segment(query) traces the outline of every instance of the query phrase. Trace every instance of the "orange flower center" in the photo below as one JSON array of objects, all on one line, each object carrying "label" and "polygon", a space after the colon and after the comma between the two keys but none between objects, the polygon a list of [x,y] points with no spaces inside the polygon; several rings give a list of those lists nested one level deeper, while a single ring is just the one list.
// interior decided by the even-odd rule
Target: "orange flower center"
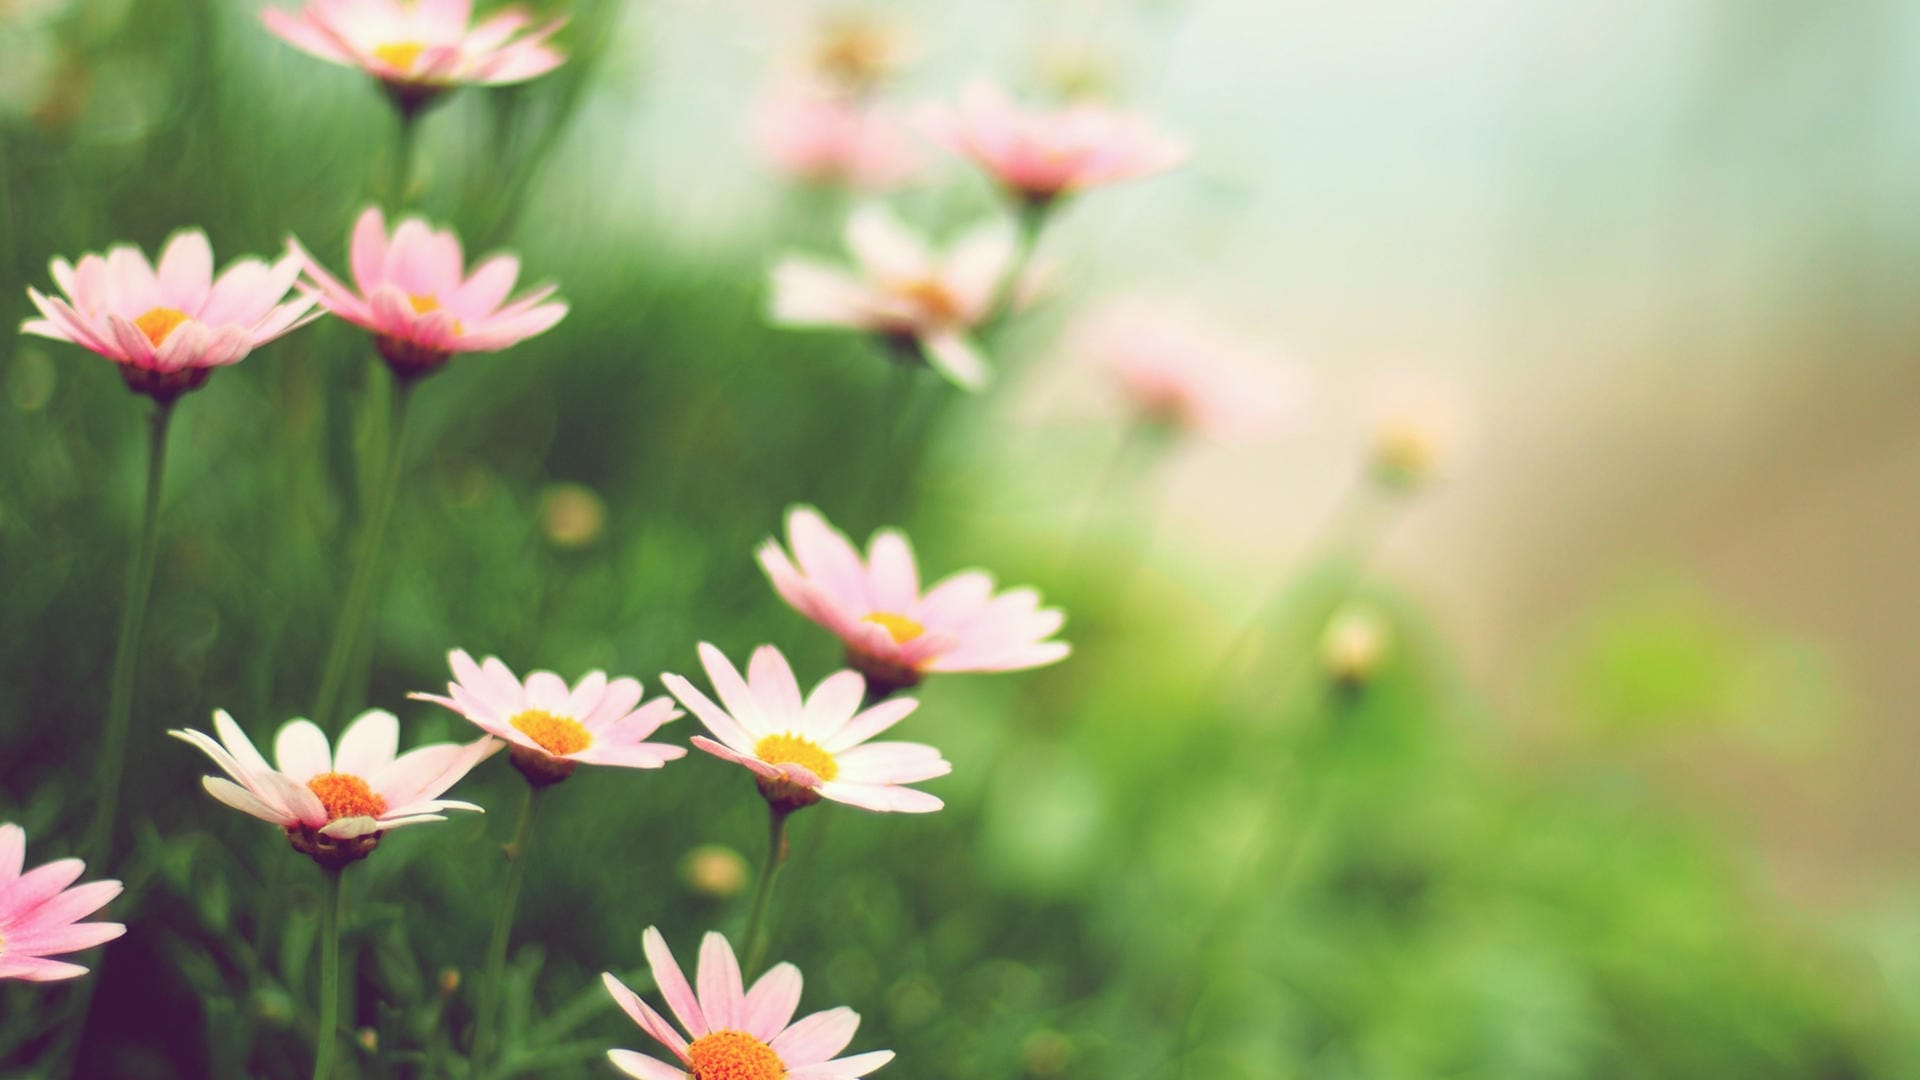
[{"label": "orange flower center", "polygon": [[406,72],[411,70],[421,54],[425,51],[425,45],[419,42],[406,41],[380,45],[372,49],[373,56],[382,63],[399,71]]},{"label": "orange flower center", "polygon": [[386,799],[372,791],[366,780],[354,775],[329,771],[307,781],[307,786],[321,801],[330,821],[354,817],[379,817],[387,811]]},{"label": "orange flower center", "polygon": [[529,710],[516,715],[510,722],[511,726],[520,731],[549,753],[558,756],[565,756],[587,748],[592,742],[591,736],[579,722],[570,718],[556,716],[541,710]]},{"label": "orange flower center", "polygon": [[724,1030],[711,1033],[692,1042],[688,1048],[688,1058],[694,1080],[779,1080],[787,1075],[785,1065],[769,1046],[750,1035],[739,1031]]},{"label": "orange flower center", "polygon": [[864,616],[863,621],[880,626],[888,632],[896,644],[905,644],[925,634],[925,628],[918,622],[905,616],[888,612],[874,612]]},{"label": "orange flower center", "polygon": [[943,322],[958,321],[963,313],[961,301],[940,281],[930,278],[898,282],[894,287],[899,296],[920,308],[928,319]]},{"label": "orange flower center", "polygon": [[136,326],[148,339],[155,348],[159,347],[174,330],[189,320],[189,316],[177,309],[164,307],[155,307],[134,320]]},{"label": "orange flower center", "polygon": [[824,781],[831,781],[838,775],[838,766],[832,755],[811,740],[795,735],[782,733],[765,736],[755,746],[755,756],[769,764],[795,764],[803,767]]}]

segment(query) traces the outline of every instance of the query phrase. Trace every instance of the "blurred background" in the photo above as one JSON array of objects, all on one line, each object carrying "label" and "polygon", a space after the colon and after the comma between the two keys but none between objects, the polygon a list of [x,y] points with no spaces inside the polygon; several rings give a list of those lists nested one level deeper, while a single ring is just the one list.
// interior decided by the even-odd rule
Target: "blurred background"
[{"label": "blurred background", "polygon": [[[400,713],[410,743],[468,734],[406,692],[440,687],[450,646],[564,674],[694,674],[694,643],[781,646],[811,682],[838,665],[836,644],[777,600],[750,556],[792,503],[810,502],[859,539],[883,523],[908,529],[927,577],[979,565],[1067,610],[1072,659],[1036,673],[936,678],[901,736],[936,743],[954,763],[943,814],[904,819],[827,806],[798,818],[772,950],[807,972],[806,1009],[848,1003],[866,1018],[853,1049],[895,1048],[904,1077],[1908,1076],[1920,1071],[1920,836],[1911,825],[1920,454],[1914,289],[1920,278],[1920,8],[1900,1],[1689,0],[840,4],[554,0],[569,64],[522,87],[462,90],[424,118],[410,204],[459,229],[471,253],[508,246],[573,305],[560,327],[503,355],[461,358],[421,387],[378,608],[370,701]],[[118,863],[130,933],[99,956],[81,1076],[304,1076],[320,876],[272,833],[199,792],[205,761],[160,734],[227,707],[258,741],[310,706],[357,522],[361,454],[386,380],[360,332],[329,319],[264,348],[179,406]],[[339,266],[350,221],[390,174],[395,121],[377,86],[267,35],[250,0],[0,0],[0,313],[17,322],[51,259],[205,226],[220,261],[301,241]],[[765,322],[767,267],[790,250],[838,257],[839,222],[866,194],[793,177],[768,156],[755,110],[858,29],[892,72],[878,91],[905,109],[985,75],[1036,99],[1092,94],[1140,111],[1193,146],[1187,168],[1068,203],[1041,242],[1042,300],[988,343],[999,380],[979,397],[928,384],[903,424],[885,356],[851,335],[786,332]],[[0,818],[27,826],[32,863],[77,851],[139,495],[144,408],[105,361],[56,342],[5,336],[0,361]],[[646,987],[638,934],[657,922],[687,957],[702,930],[738,930],[764,812],[740,770],[700,754],[657,773],[583,770],[549,799],[507,995],[515,1074],[610,1076],[602,1051],[647,1042],[598,992],[602,969]],[[364,1076],[411,1076],[467,1019],[511,814],[397,834],[354,873],[350,953]],[[1294,407],[1251,433],[1146,440],[1073,327],[1112,300],[1202,314],[1294,388]],[[938,234],[1004,211],[980,176],[933,150],[888,203]],[[74,988],[0,985],[0,1069],[29,1076]],[[1416,397],[1423,483],[1384,484],[1367,463]],[[522,783],[499,759],[455,794],[507,809]]]}]

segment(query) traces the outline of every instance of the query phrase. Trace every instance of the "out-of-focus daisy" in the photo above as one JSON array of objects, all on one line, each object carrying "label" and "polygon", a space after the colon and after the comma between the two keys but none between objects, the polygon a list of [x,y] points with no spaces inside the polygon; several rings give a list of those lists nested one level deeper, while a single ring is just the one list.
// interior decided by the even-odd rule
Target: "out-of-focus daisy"
[{"label": "out-of-focus daisy", "polygon": [[163,249],[157,269],[137,247],[118,244],[103,255],[87,253],[75,265],[60,257],[51,261],[51,273],[63,296],[47,296],[29,286],[28,295],[42,317],[23,321],[22,332],[74,343],[116,362],[129,387],[164,404],[205,383],[213,368],[237,363],[257,347],[310,320],[311,298],[285,299],[299,274],[300,262],[289,256],[272,265],[255,258],[242,258],[215,279],[213,255],[206,233],[195,228],[176,233]]},{"label": "out-of-focus daisy", "polygon": [[431,744],[397,755],[399,725],[393,714],[378,709],[365,712],[346,729],[335,752],[320,728],[306,719],[294,719],[280,729],[274,747],[277,768],[269,765],[228,713],[217,709],[212,716],[218,739],[193,729],[168,732],[204,751],[227,776],[204,776],[203,785],[219,802],[285,829],[292,847],[332,870],[369,855],[385,832],[404,826],[442,820],[447,810],[481,811],[480,806],[439,797],[503,744],[488,736],[470,743]]},{"label": "out-of-focus daisy", "polygon": [[898,25],[868,11],[843,10],[819,17],[811,32],[811,39],[805,58],[809,73],[845,94],[856,96],[869,94],[896,75],[918,51],[909,35]]},{"label": "out-of-focus daisy", "polygon": [[557,68],[566,58],[547,41],[566,21],[558,18],[535,27],[533,17],[520,7],[504,9],[477,23],[472,23],[472,0],[311,0],[295,13],[269,7],[261,15],[269,30],[303,51],[335,63],[358,68],[381,82],[404,112],[415,112],[445,90],[465,84],[510,84],[530,79]]},{"label": "out-of-focus daisy", "polygon": [[604,672],[592,671],[571,688],[555,673],[535,670],[522,681],[500,660],[490,657],[478,664],[465,650],[453,650],[448,658],[456,681],[448,683],[448,696],[416,693],[409,696],[443,705],[509,744],[512,763],[529,781],[539,787],[565,779],[579,763],[655,769],[686,754],[683,747],[644,741],[662,725],[682,715],[669,698],[657,698],[642,705],[642,684],[633,678],[608,679]]},{"label": "out-of-focus daisy", "polygon": [[807,257],[788,257],[775,266],[772,274],[771,317],[775,323],[793,326],[850,328],[877,335],[890,345],[920,359],[957,384],[972,390],[984,386],[991,374],[971,335],[991,313],[1004,278],[1012,271],[1018,251],[1014,233],[1002,222],[974,227],[942,255],[885,209],[872,205],[855,211],[849,218],[844,239],[856,262],[853,272]]},{"label": "out-of-focus daisy", "polygon": [[565,302],[547,302],[557,288],[547,284],[508,301],[521,269],[518,257],[502,253],[483,260],[467,274],[460,240],[449,230],[436,230],[417,217],[404,218],[389,236],[381,210],[369,207],[357,220],[350,243],[350,262],[355,288],[350,288],[327,272],[296,240],[289,239],[289,249],[301,262],[321,305],[338,316],[373,333],[378,350],[397,378],[408,380],[436,371],[456,353],[499,351],[548,330],[568,314]]},{"label": "out-of-focus daisy", "polygon": [[1303,374],[1260,347],[1234,338],[1193,313],[1162,304],[1127,301],[1102,307],[1084,319],[1069,335],[1068,352],[1098,364],[1110,377],[1133,413],[1143,421],[1184,433],[1215,437],[1258,434],[1283,424],[1304,394]]},{"label": "out-of-focus daisy", "polygon": [[836,1058],[851,1042],[859,1026],[859,1015],[844,1006],[816,1013],[792,1022],[802,993],[802,974],[790,963],[776,964],[747,989],[732,946],[721,934],[709,932],[702,941],[695,981],[691,985],[656,927],[647,928],[642,941],[656,985],[679,1025],[678,1029],[610,973],[602,974],[605,987],[624,1012],[677,1060],[678,1065],[626,1049],[610,1050],[608,1059],[625,1074],[644,1080],[859,1080],[892,1061],[894,1052],[882,1050]]},{"label": "out-of-focus daisy", "polygon": [[1069,644],[1051,639],[1065,621],[1060,610],[1040,608],[1040,597],[1033,589],[1017,588],[994,595],[993,577],[979,570],[957,572],[922,592],[914,556],[905,535],[891,529],[874,533],[864,561],[857,547],[813,509],[799,506],[788,513],[787,532],[791,554],[771,537],[759,548],[758,559],[778,592],[796,610],[837,635],[846,644],[848,663],[863,672],[881,694],[917,684],[927,672],[1007,672],[1055,663],[1070,654]]},{"label": "out-of-focus daisy", "polygon": [[1465,456],[1467,437],[1462,412],[1451,390],[1416,375],[1400,374],[1382,379],[1371,391],[1372,428],[1369,449],[1371,473],[1378,482],[1393,490],[1415,490],[1443,475]]},{"label": "out-of-focus daisy", "polygon": [[775,87],[757,105],[753,119],[754,136],[763,157],[780,173],[806,184],[842,186],[858,190],[880,191],[898,187],[917,177],[924,163],[920,147],[898,117],[886,106],[823,91],[807,84],[789,83]]},{"label": "out-of-focus daisy", "polygon": [[1328,622],[1322,633],[1319,651],[1323,668],[1330,679],[1342,687],[1359,687],[1371,679],[1384,660],[1389,646],[1389,628],[1377,611],[1367,605],[1355,603],[1342,606]]},{"label": "out-of-focus daisy", "polygon": [[1030,204],[1045,205],[1065,194],[1155,174],[1177,167],[1186,157],[1186,147],[1138,117],[1092,102],[1078,102],[1055,108],[1028,107],[1015,102],[995,86],[977,82],[964,89],[958,106],[931,105],[920,115],[921,130],[939,146],[973,161],[1009,192]]},{"label": "out-of-focus daisy", "polygon": [[0,978],[36,982],[67,980],[87,973],[87,967],[50,957],[87,950],[122,936],[126,927],[117,923],[79,921],[103,907],[123,891],[120,881],[106,880],[74,885],[86,868],[80,859],[62,859],[24,872],[26,832],[12,823],[0,825]]},{"label": "out-of-focus daisy", "polygon": [[704,643],[698,647],[702,663],[721,702],[718,706],[680,675],[663,675],[664,684],[719,740],[694,736],[693,745],[752,770],[767,801],[778,810],[796,810],[824,798],[875,811],[932,812],[944,806],[940,799],[905,785],[945,775],[952,769],[934,747],[916,743],[868,741],[913,712],[918,702],[898,697],[862,710],[866,684],[859,672],[841,671],[827,677],[804,699],[789,663],[773,645],[755,650],[745,679],[718,649]]}]

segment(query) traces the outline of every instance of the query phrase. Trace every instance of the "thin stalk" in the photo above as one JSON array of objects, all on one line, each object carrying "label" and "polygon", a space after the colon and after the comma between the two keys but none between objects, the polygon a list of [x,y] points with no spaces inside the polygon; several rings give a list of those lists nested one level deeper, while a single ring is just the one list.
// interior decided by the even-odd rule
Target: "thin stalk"
[{"label": "thin stalk", "polygon": [[340,1005],[340,945],[344,900],[343,883],[344,869],[326,870],[328,896],[323,903],[321,941],[321,985],[320,1020],[316,1035],[316,1048],[313,1080],[331,1080],[339,1042],[338,1036]]},{"label": "thin stalk", "polygon": [[130,731],[131,708],[142,631],[156,566],[158,525],[167,438],[173,409],[171,403],[157,404],[150,421],[144,514],[128,584],[111,677],[109,704],[101,754],[98,758],[94,798],[94,817],[85,849],[89,863],[99,866],[109,854],[115,830],[115,813]]},{"label": "thin stalk", "polygon": [[769,803],[769,840],[767,854],[762,866],[743,938],[742,952],[747,978],[753,978],[761,971],[766,947],[766,923],[775,881],[788,855],[787,821],[792,811]]},{"label": "thin stalk", "polygon": [[418,115],[416,111],[404,108],[396,108],[397,134],[389,179],[391,208],[397,211],[405,208],[412,183],[412,163],[414,158],[418,123]]},{"label": "thin stalk", "polygon": [[541,789],[528,783],[512,845],[506,851],[509,863],[504,891],[491,934],[471,1057],[472,1074],[478,1076],[492,1052],[499,993],[503,977],[513,918],[526,873],[529,847],[538,795]]},{"label": "thin stalk", "polygon": [[412,389],[411,381],[393,380],[386,463],[367,516],[348,591],[324,666],[313,719],[324,727],[333,721],[365,626],[381,559],[384,532],[397,493],[404,457],[405,426]]}]

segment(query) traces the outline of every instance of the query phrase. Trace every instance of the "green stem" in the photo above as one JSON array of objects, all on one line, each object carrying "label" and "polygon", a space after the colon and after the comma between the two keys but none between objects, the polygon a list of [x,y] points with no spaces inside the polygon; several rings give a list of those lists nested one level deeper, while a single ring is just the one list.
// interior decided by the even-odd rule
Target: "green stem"
[{"label": "green stem", "polygon": [[989,306],[984,328],[987,334],[999,330],[1011,317],[1020,300],[1020,289],[1038,244],[1055,204],[1051,201],[1024,200],[1018,204],[1015,211],[1016,245],[1006,273],[999,285],[993,301]]},{"label": "green stem", "polygon": [[529,860],[528,855],[537,799],[541,789],[528,783],[514,838],[506,853],[509,863],[504,891],[496,916],[490,940],[471,1057],[472,1073],[477,1076],[493,1050],[496,1015],[513,919]]},{"label": "green stem", "polygon": [[328,896],[323,902],[321,940],[321,979],[320,1020],[316,1035],[316,1047],[313,1080],[331,1080],[339,1043],[340,981],[340,945],[344,898],[343,883],[344,869],[326,870]]},{"label": "green stem", "polygon": [[157,404],[150,421],[144,514],[128,585],[111,676],[109,704],[102,748],[98,760],[94,798],[94,818],[85,849],[88,861],[97,866],[109,855],[115,829],[115,812],[130,731],[130,718],[140,641],[157,559],[158,524],[167,437],[172,413],[172,403]]},{"label": "green stem", "polygon": [[768,852],[762,866],[743,939],[742,957],[746,976],[751,979],[761,971],[766,947],[766,923],[775,881],[788,855],[787,821],[792,811],[770,804]]},{"label": "green stem", "polygon": [[397,135],[389,180],[391,209],[397,211],[405,208],[412,182],[412,162],[414,157],[418,122],[417,112],[405,109],[396,109],[397,125]]},{"label": "green stem", "polygon": [[398,488],[403,465],[405,425],[412,392],[412,382],[397,379],[392,382],[386,463],[364,525],[363,533],[342,611],[327,655],[313,717],[322,727],[332,724],[368,617],[368,610],[383,551],[383,537]]}]

